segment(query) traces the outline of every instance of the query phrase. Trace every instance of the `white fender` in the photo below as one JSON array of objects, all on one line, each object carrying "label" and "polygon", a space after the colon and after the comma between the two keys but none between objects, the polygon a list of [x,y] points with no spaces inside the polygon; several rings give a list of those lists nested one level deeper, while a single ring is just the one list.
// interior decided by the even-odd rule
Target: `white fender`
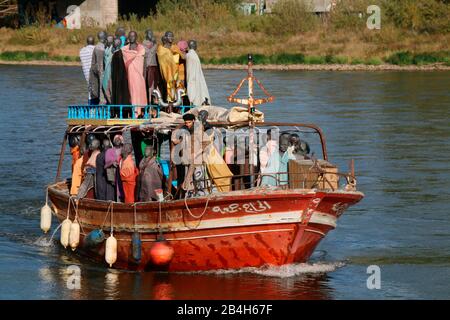
[{"label": "white fender", "polygon": [[69,218],[67,218],[62,222],[61,229],[61,236],[60,241],[61,243],[64,247],[65,248],[68,246],[69,242],[69,236],[72,223]]},{"label": "white fender", "polygon": [[50,230],[52,221],[52,212],[50,206],[47,204],[46,204],[41,208],[40,217],[40,227],[44,233],[46,233]]},{"label": "white fender", "polygon": [[79,244],[80,238],[80,226],[77,220],[73,220],[75,221],[71,224],[69,238],[69,243],[72,250],[73,251],[76,249]]},{"label": "white fender", "polygon": [[111,234],[111,236],[106,240],[105,251],[105,259],[107,263],[108,263],[110,267],[116,262],[117,258],[117,241],[115,237]]}]

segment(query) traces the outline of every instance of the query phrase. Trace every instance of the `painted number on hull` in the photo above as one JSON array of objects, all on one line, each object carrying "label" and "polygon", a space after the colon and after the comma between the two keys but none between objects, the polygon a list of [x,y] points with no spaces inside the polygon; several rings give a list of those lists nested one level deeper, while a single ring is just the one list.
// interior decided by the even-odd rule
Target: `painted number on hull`
[{"label": "painted number on hull", "polygon": [[213,212],[224,214],[235,213],[240,212],[251,213],[255,213],[264,212],[271,209],[271,206],[265,201],[261,201],[257,200],[259,201],[253,202],[245,203],[241,205],[237,203],[234,203],[224,207],[220,206],[215,206],[212,208]]}]

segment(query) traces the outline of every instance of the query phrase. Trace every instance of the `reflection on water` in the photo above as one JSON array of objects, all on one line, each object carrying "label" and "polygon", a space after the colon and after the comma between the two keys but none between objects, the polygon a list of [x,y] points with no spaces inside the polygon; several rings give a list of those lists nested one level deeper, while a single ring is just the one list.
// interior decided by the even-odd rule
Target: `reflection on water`
[{"label": "reflection on water", "polygon": [[[54,177],[64,129],[67,103],[85,103],[85,86],[80,68],[60,67],[0,66],[2,132],[0,142],[4,151],[0,155],[0,299],[313,299],[374,298],[449,298],[448,281],[450,274],[450,167],[448,163],[450,156],[450,107],[450,72],[257,72],[257,76],[276,98],[275,103],[261,106],[267,120],[316,123],[325,131],[330,159],[346,171],[350,157],[355,159],[359,188],[367,195],[361,203],[347,211],[339,220],[338,227],[323,240],[309,264],[286,266],[275,268],[246,269],[235,272],[189,273],[177,274],[123,272],[100,266],[61,248],[58,233],[50,240],[51,234],[57,226],[55,222],[50,233],[43,236],[39,228],[39,210],[45,199],[45,187]],[[205,71],[214,105],[222,105],[244,73],[239,71]],[[367,265],[378,264],[381,268],[381,290],[366,289]],[[71,265],[79,266],[81,271],[81,290],[67,289],[68,269]],[[67,161],[62,174],[69,175],[69,165]]]}]

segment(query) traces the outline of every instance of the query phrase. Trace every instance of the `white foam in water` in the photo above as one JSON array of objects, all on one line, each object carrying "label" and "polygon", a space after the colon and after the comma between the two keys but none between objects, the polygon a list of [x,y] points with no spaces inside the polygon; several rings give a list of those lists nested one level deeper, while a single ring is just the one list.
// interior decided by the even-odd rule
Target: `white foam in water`
[{"label": "white foam in water", "polygon": [[44,236],[41,236],[35,241],[34,242],[35,245],[41,247],[50,247],[54,245],[54,241],[53,243],[52,239],[48,239],[48,236],[42,235]]},{"label": "white foam in water", "polygon": [[269,277],[273,277],[284,278],[296,276],[306,274],[311,274],[326,273],[334,271],[339,268],[345,266],[345,262],[320,262],[316,263],[305,263],[291,264],[279,266],[266,265],[258,268],[254,267],[248,267],[240,269],[226,270],[218,270],[198,272],[193,273],[214,274],[222,275],[226,274],[251,273]]}]

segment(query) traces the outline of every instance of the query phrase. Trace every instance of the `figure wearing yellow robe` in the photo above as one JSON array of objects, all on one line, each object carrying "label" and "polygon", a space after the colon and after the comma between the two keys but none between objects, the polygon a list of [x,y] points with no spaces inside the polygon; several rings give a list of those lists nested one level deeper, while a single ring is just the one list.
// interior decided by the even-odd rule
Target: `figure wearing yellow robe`
[{"label": "figure wearing yellow robe", "polygon": [[184,62],[186,58],[184,52],[180,49],[178,45],[174,44],[173,44],[170,49],[172,52],[174,59],[175,62],[177,66],[178,74],[177,85],[177,89],[180,88],[184,89],[185,87],[184,82],[185,84],[185,64]]},{"label": "figure wearing yellow robe", "polygon": [[163,78],[166,83],[167,89],[167,102],[175,102],[175,97],[176,83],[178,79],[178,67],[174,60],[174,56],[171,49],[164,47],[163,45],[159,45],[157,49],[157,55],[160,68],[161,74]]}]

